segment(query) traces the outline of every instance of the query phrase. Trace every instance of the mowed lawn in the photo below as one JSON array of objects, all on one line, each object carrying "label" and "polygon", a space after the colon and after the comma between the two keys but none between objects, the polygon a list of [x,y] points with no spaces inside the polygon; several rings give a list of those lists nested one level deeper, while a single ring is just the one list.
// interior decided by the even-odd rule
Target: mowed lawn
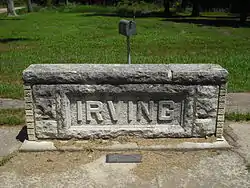
[{"label": "mowed lawn", "polygon": [[[22,77],[22,71],[31,64],[38,63],[99,63],[103,64],[110,63],[126,63],[126,38],[118,34],[118,23],[121,18],[113,16],[98,16],[82,12],[74,13],[67,12],[45,11],[22,15],[17,18],[8,18],[0,15],[0,97],[23,98]],[[250,90],[250,27],[237,28],[227,27],[202,26],[197,24],[181,23],[172,22],[162,18],[136,18],[138,34],[131,39],[132,57],[132,63],[141,64],[194,63],[209,63],[220,64],[230,72],[229,91],[233,92]]]}]

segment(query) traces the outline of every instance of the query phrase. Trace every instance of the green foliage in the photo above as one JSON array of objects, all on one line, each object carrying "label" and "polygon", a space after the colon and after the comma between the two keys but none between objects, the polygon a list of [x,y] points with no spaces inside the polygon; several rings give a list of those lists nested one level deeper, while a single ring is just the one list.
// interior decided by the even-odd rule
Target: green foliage
[{"label": "green foliage", "polygon": [[25,121],[24,109],[0,109],[0,125],[20,125],[24,123]]},{"label": "green foliage", "polygon": [[[26,0],[14,0],[14,3],[15,7],[20,6],[25,6],[26,2]],[[6,1],[7,0],[5,0],[5,1]]]},{"label": "green foliage", "polygon": [[250,121],[250,113],[245,114],[239,113],[226,113],[225,119],[226,118],[227,120],[234,121]]},{"label": "green foliage", "polygon": [[159,9],[159,7],[158,6],[151,3],[146,3],[145,1],[137,0],[132,1],[130,0],[120,0],[117,6],[117,13],[121,16],[129,17],[134,16],[141,16],[143,13],[153,11],[158,11]]},{"label": "green foliage", "polygon": [[[14,84],[6,83],[1,83],[0,81],[0,97],[3,96],[7,96],[11,98],[19,98],[23,96],[23,88],[21,84],[17,84],[19,85],[12,83]],[[0,77],[1,79],[1,75]]]},{"label": "green foliage", "polygon": [[180,1],[175,1],[174,4],[175,12],[182,12],[182,9]]},{"label": "green foliage", "polygon": [[115,7],[111,7],[107,6],[106,7],[102,6],[80,6],[74,3],[70,3],[67,5],[54,6],[48,7],[38,6],[32,7],[34,8],[34,12],[39,12],[50,13],[54,12],[67,13],[96,13],[100,14],[111,13],[115,13],[116,8]]},{"label": "green foliage", "polygon": [[[118,23],[121,17],[111,16],[105,16],[105,14],[113,13],[117,10],[113,7],[83,6],[72,6],[71,7],[43,9],[44,12],[38,12],[22,15],[17,18],[10,18],[0,15],[1,25],[0,29],[1,39],[17,39],[9,42],[0,42],[0,97],[23,98],[22,77],[22,71],[31,64],[40,63],[126,63],[126,41],[124,37],[118,34]],[[156,63],[154,64],[171,63],[211,63],[220,64],[229,71],[229,91],[250,91],[250,66],[249,62],[250,56],[250,28],[240,28],[204,26],[196,24],[182,23],[163,20],[163,18],[136,18],[138,34],[131,39],[132,61],[133,64]],[[104,17],[99,15],[104,13]],[[28,40],[18,40],[26,38]]]},{"label": "green foliage", "polygon": [[46,0],[45,3],[45,4],[47,7],[51,7],[52,5],[52,0]]},{"label": "green foliage", "polygon": [[[26,5],[26,0],[14,0],[14,5],[15,7],[24,6]],[[7,3],[6,0],[0,0],[0,8],[6,8],[7,7]]]}]

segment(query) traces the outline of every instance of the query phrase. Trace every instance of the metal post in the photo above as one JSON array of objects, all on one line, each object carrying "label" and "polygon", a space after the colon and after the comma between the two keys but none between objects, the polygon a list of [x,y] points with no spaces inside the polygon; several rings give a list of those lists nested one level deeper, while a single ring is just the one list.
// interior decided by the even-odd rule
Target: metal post
[{"label": "metal post", "polygon": [[130,38],[131,37],[127,36],[127,54],[128,64],[131,64],[131,60],[130,51]]}]

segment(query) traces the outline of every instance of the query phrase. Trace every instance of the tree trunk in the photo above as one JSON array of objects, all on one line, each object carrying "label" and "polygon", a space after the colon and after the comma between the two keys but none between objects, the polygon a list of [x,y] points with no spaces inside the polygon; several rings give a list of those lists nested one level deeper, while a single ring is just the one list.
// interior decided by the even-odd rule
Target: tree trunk
[{"label": "tree trunk", "polygon": [[68,0],[65,0],[65,5],[68,5]]},{"label": "tree trunk", "polygon": [[166,16],[170,16],[171,15],[170,8],[170,1],[168,0],[164,0],[164,13]]},{"label": "tree trunk", "polygon": [[32,5],[31,0],[27,0],[27,6],[28,12],[33,12],[33,8]]},{"label": "tree trunk", "polygon": [[247,17],[247,13],[245,12],[241,12],[240,17],[240,22],[244,23],[245,21],[246,23]]},{"label": "tree trunk", "polygon": [[17,16],[16,11],[15,13],[14,1],[12,0],[7,0],[7,15],[10,16]]},{"label": "tree trunk", "polygon": [[192,12],[192,16],[196,16],[194,17],[200,16],[199,4],[199,0],[193,0],[193,7]]},{"label": "tree trunk", "polygon": [[241,0],[241,5],[240,18],[240,22],[246,22],[247,18],[248,10],[248,1],[246,0]]},{"label": "tree trunk", "polygon": [[186,9],[187,4],[187,0],[182,0],[181,5],[182,12],[183,11],[187,10]]}]

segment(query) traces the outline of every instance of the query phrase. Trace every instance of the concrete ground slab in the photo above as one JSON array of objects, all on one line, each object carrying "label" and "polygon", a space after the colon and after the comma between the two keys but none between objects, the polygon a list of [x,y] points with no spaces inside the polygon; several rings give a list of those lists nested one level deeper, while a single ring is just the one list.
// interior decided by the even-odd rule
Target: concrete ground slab
[{"label": "concrete ground slab", "polygon": [[204,151],[200,152],[196,151],[194,152],[142,152],[142,163],[138,164],[132,163],[105,163],[105,154],[98,157],[93,160],[86,163],[82,162],[83,158],[90,158],[94,156],[95,152],[87,154],[81,153],[76,157],[79,152],[67,153],[68,152],[57,153],[55,158],[51,158],[55,154],[41,153],[21,153],[4,166],[0,168],[0,177],[1,187],[64,187],[85,187],[102,188],[106,187],[115,188],[131,188],[158,187],[163,188],[167,187],[172,188],[178,187],[203,188],[218,187],[233,188],[237,187],[244,188],[248,188],[250,184],[250,175],[244,165],[244,161],[235,153],[231,151],[223,151],[219,152],[211,151]]},{"label": "concrete ground slab", "polygon": [[[116,141],[111,141],[108,145],[104,144],[93,144],[91,140],[88,144],[88,142],[84,141],[83,142],[79,141],[75,142],[69,141],[60,141],[61,144],[56,144],[52,141],[29,141],[25,140],[19,150],[25,152],[49,151],[84,151],[88,150],[109,151],[115,151],[113,152],[120,151],[185,151],[198,150],[221,149],[227,149],[231,148],[231,147],[224,138],[219,141],[208,142],[204,142],[204,140],[194,139],[183,139],[180,141],[176,139],[155,139],[151,139],[151,142],[147,145],[142,145],[138,142],[145,143],[149,141],[142,139],[136,139],[137,142],[120,143]],[[159,145],[159,140],[162,144]]]},{"label": "concrete ground slab", "polygon": [[240,113],[250,113],[250,93],[228,93],[227,98],[227,102],[226,100],[227,105],[226,108],[226,112],[231,113],[231,112]]},{"label": "concrete ground slab", "polygon": [[24,102],[23,100],[11,99],[1,98],[0,101],[0,109],[13,109],[24,108]]},{"label": "concrete ground slab", "polygon": [[53,142],[51,141],[31,141],[25,140],[22,144],[20,148],[18,149],[21,151],[40,152],[38,151],[53,151],[58,149],[55,147]]},{"label": "concrete ground slab", "polygon": [[[249,152],[249,140],[248,135],[250,135],[250,123],[237,123],[227,122],[225,132],[226,138],[231,138],[230,143],[236,148],[227,150],[181,151],[132,151],[123,151],[113,152],[89,150],[74,152],[69,152],[65,151],[61,152],[56,151],[50,152],[32,152],[27,153],[23,152],[19,153],[3,166],[0,169],[0,180],[2,188],[17,187],[87,187],[99,188],[105,187],[116,188],[118,187],[123,188],[166,188],[179,188],[183,187],[188,188],[208,188],[212,187],[219,188],[250,188],[250,170],[247,166],[245,158]],[[106,163],[105,155],[109,153],[137,153],[142,155],[142,163],[114,163]],[[57,142],[54,146],[58,146]]]},{"label": "concrete ground slab", "polygon": [[22,143],[16,140],[16,136],[17,136],[21,128],[22,127],[18,126],[16,127],[1,127],[0,132],[0,157],[6,156],[17,150],[18,150]]},{"label": "concrete ground slab", "polygon": [[250,123],[246,122],[240,122],[242,123],[234,122],[229,122],[231,123],[227,123],[229,128],[234,133],[233,138],[234,139],[238,140],[237,141],[236,149],[238,153],[240,153],[249,165],[250,165]]}]

